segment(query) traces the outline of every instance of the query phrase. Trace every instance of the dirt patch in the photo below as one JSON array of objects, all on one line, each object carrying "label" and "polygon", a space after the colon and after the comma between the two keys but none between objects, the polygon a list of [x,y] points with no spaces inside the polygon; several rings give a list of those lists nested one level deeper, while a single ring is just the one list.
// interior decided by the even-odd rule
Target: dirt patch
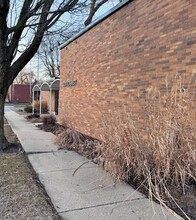
[{"label": "dirt patch", "polygon": [[11,142],[11,147],[0,155],[0,196],[0,219],[18,219],[22,220],[31,219],[39,219],[56,220],[60,219],[50,200],[45,191],[31,165],[28,160],[27,156],[23,153],[22,148],[19,141],[16,136],[11,129],[6,120],[5,121],[5,134],[9,142]]},{"label": "dirt patch", "polygon": [[4,127],[5,135],[8,140],[10,144],[9,148],[5,149],[4,152],[5,153],[16,153],[23,152],[23,150],[19,141],[17,137],[12,130],[8,123],[6,119],[4,119]]},{"label": "dirt patch", "polygon": [[[167,195],[163,193],[161,196],[162,200],[166,205],[186,220],[192,220],[196,220],[196,210],[195,206],[196,202],[196,185],[191,183],[186,187],[185,192],[186,192],[185,196],[184,193],[180,190],[180,186],[178,189],[176,186],[169,185],[168,190],[170,194],[170,196]],[[144,181],[141,179],[140,181],[135,179],[134,177],[130,177],[127,183],[133,187],[135,189],[144,194],[148,197],[149,193],[149,190],[142,184],[140,184]],[[159,203],[160,204],[161,203],[154,198],[153,198],[155,202]],[[189,219],[183,214],[184,211],[189,218]],[[170,199],[174,197],[174,200]],[[178,205],[175,204],[177,203]]]},{"label": "dirt patch", "polygon": [[196,220],[196,186],[192,184],[193,185],[189,184],[186,189],[186,194],[182,194],[184,193],[179,189],[173,186],[171,186],[169,187],[169,191],[171,194],[174,199],[175,197],[176,202],[177,202],[179,206],[178,208],[174,202],[174,201],[167,199],[166,194],[165,196],[166,204],[171,208],[177,213],[181,214],[181,212],[180,208],[182,208],[182,209],[192,220]]}]

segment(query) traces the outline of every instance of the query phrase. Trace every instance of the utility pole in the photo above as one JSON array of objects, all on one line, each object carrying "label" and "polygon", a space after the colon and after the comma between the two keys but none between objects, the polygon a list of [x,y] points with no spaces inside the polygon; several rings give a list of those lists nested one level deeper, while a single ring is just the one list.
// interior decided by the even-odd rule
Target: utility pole
[{"label": "utility pole", "polygon": [[39,82],[39,52],[37,53],[38,57],[38,61],[37,74],[37,79]]},{"label": "utility pole", "polygon": [[31,61],[30,64],[30,72],[29,77],[30,91],[30,103],[32,103],[32,76],[31,65]]}]

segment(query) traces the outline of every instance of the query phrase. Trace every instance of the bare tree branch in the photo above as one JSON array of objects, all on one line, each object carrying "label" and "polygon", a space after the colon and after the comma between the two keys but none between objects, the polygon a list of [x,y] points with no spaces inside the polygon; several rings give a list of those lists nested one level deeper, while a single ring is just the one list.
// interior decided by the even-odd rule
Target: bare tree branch
[{"label": "bare tree branch", "polygon": [[91,5],[89,14],[85,22],[84,21],[85,26],[89,25],[92,21],[93,17],[97,11],[102,5],[108,1],[109,0],[101,0],[99,3],[98,0],[91,0]]},{"label": "bare tree branch", "polygon": [[34,55],[38,49],[43,37],[45,30],[46,32],[47,26],[47,15],[48,17],[47,11],[49,11],[53,2],[53,0],[48,0],[47,3],[44,4],[42,10],[43,13],[41,14],[39,23],[36,34],[35,35],[31,44],[25,52],[14,62],[10,68],[11,70],[11,74],[9,78],[9,83],[11,84],[16,76],[17,76],[18,72],[20,72],[25,65]]},{"label": "bare tree branch", "polygon": [[[43,0],[39,2],[38,1],[35,7],[31,10],[30,9],[30,4],[28,5],[29,7],[28,14],[25,15],[27,16],[22,17],[24,18],[20,20],[20,17],[17,24],[18,25],[16,25],[12,27],[7,30],[7,35],[9,35],[9,34],[18,30],[22,28],[23,24],[25,28],[26,27],[29,25],[24,25],[24,21],[26,24],[25,19],[25,18],[28,19],[34,15],[41,7],[44,3],[45,1]],[[40,11],[39,15],[43,14]],[[32,1],[31,2],[32,4]]]},{"label": "bare tree branch", "polygon": [[41,46],[39,50],[39,52],[41,55],[40,57],[43,64],[45,68],[47,75],[48,75],[53,78],[59,76],[60,73],[59,68],[59,54],[58,43],[58,39],[54,38],[50,36],[49,36],[43,40]]},{"label": "bare tree branch", "polygon": [[32,72],[25,70],[27,69],[23,69],[17,76],[14,81],[15,83],[20,84],[28,84],[34,80],[35,78],[35,74],[31,71]]},{"label": "bare tree branch", "polygon": [[[18,74],[37,52],[44,36],[46,32],[57,32],[55,25],[57,26],[62,15],[67,12],[68,16],[68,20],[73,15],[77,14],[86,7],[88,7],[87,0],[25,0],[21,1],[11,0],[0,0],[0,152],[7,145],[6,139],[4,136],[3,124],[4,108],[5,98],[9,87],[17,76]],[[56,63],[55,56],[46,62],[52,72],[50,74],[55,74],[59,67]],[[92,7],[96,11],[99,4]],[[66,23],[67,19],[66,17],[64,23]]]}]

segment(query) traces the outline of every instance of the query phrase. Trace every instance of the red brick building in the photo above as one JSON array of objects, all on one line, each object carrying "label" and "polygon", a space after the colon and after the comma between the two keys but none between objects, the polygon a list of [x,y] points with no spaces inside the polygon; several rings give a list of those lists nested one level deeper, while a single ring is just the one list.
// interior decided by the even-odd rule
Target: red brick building
[{"label": "red brick building", "polygon": [[[59,93],[59,91],[52,91],[51,97],[52,101],[51,106],[51,112],[56,115],[58,115],[58,105],[59,97],[58,99]],[[47,109],[50,110],[50,92],[48,91],[42,91],[42,101],[47,103]]]},{"label": "red brick building", "polygon": [[8,101],[12,103],[30,103],[30,85],[28,84],[12,84],[9,89],[8,93],[7,100]]},{"label": "red brick building", "polygon": [[[42,84],[35,84],[32,89],[32,96],[33,96],[32,100],[33,106],[36,99],[39,103],[42,103],[41,102],[46,104],[48,112],[51,114],[53,114],[58,115],[59,101],[59,81],[60,81],[57,77],[57,79],[47,82],[43,82]],[[47,112],[42,112],[42,108],[41,110],[40,108],[41,114]],[[38,105],[41,106],[40,104]]]},{"label": "red brick building", "polygon": [[101,18],[89,26],[82,32],[61,46],[61,72],[60,95],[60,119],[70,121],[79,131],[95,137],[100,137],[99,129],[103,114],[114,110],[117,106],[126,105],[136,112],[143,110],[143,101],[145,100],[147,91],[150,87],[155,87],[161,92],[165,92],[165,84],[172,86],[176,76],[183,78],[185,84],[191,84],[192,91],[195,92],[196,84],[196,1],[192,0],[180,0],[176,1],[166,0],[134,0],[132,1],[123,1]]}]

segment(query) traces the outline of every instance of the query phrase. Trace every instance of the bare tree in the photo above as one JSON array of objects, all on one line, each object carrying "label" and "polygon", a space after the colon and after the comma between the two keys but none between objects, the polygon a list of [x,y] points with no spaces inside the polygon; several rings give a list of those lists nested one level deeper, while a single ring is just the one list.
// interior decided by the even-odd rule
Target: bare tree
[{"label": "bare tree", "polygon": [[[37,51],[43,38],[45,32],[51,29],[58,21],[64,13],[77,13],[77,11],[86,6],[86,2],[77,0],[30,0],[19,1],[11,0],[0,0],[0,152],[9,145],[4,135],[4,105],[7,92],[9,87],[17,76],[18,74],[31,59]],[[28,41],[29,42],[25,41],[27,35],[28,37]],[[24,41],[23,45],[20,44]]]},{"label": "bare tree", "polygon": [[[45,68],[45,75],[49,76],[53,78],[60,75],[59,53],[59,51],[58,47],[60,41],[61,42],[69,39],[76,34],[86,26],[90,24],[91,23],[94,16],[100,7],[107,2],[112,2],[112,0],[91,0],[87,5],[87,9],[88,7],[87,13],[84,13],[81,15],[79,20],[73,20],[73,17],[71,22],[68,23],[65,29],[67,31],[61,31],[61,33],[55,34],[55,36],[52,35],[44,37],[39,50],[39,53],[41,60],[42,63]],[[117,3],[119,2],[117,0],[116,3],[113,3],[113,5]],[[70,29],[71,26],[71,31]]]},{"label": "bare tree", "polygon": [[28,84],[34,81],[35,79],[35,73],[34,75],[33,71],[28,71],[24,69],[17,75],[17,76],[14,81],[14,83],[19,84]]},{"label": "bare tree", "polygon": [[60,69],[59,58],[59,54],[58,41],[52,36],[48,36],[42,43],[39,50],[40,57],[45,69],[47,75],[48,75],[52,78],[56,77],[60,75]]},{"label": "bare tree", "polygon": [[44,76],[49,76],[52,78],[56,77],[60,75],[60,56],[59,45],[72,37],[84,28],[84,21],[88,15],[86,14],[86,10],[89,9],[89,4],[88,4],[86,9],[82,11],[83,13],[76,16],[72,16],[70,17],[70,21],[65,23],[64,26],[56,33],[57,32],[47,34],[47,32],[45,35],[43,39],[39,49],[37,53],[37,56],[39,56],[41,62],[43,67]]},{"label": "bare tree", "polygon": [[71,30],[53,35],[47,35],[43,38],[42,42],[38,51],[41,63],[43,64],[45,72],[45,76],[50,76],[51,78],[58,77],[60,74],[60,56],[59,45],[62,44],[60,43],[69,39],[81,30],[85,26],[81,23],[76,24],[72,28]]}]

